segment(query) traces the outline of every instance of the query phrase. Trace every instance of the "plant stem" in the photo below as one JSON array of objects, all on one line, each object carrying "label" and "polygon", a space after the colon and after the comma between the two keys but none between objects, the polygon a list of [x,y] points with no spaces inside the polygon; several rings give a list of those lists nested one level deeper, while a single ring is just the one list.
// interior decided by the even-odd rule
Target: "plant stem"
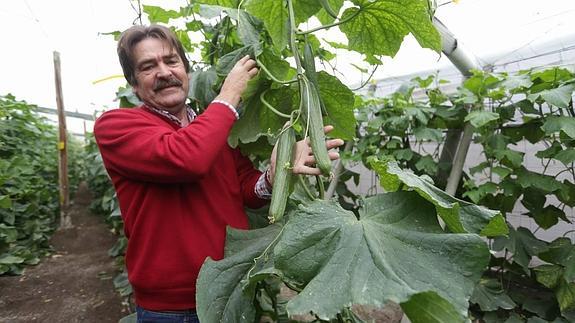
[{"label": "plant stem", "polygon": [[[343,170],[343,163],[340,159],[336,161],[336,164],[333,171],[333,176],[331,180],[330,184],[324,197],[324,199],[328,200],[329,199],[334,195],[340,177]],[[348,152],[352,150],[353,144],[353,140],[349,140],[346,144],[344,148],[344,152]]]},{"label": "plant stem", "polygon": [[316,198],[311,192],[307,186],[307,185],[304,180],[302,176],[300,175],[296,175],[305,192],[311,200],[315,200]]},{"label": "plant stem", "polygon": [[269,109],[278,116],[286,118],[291,119],[292,116],[281,112],[276,109],[270,104],[265,100],[265,95],[268,91],[267,89],[260,94],[260,100],[264,105],[266,107]]},{"label": "plant stem", "polygon": [[370,74],[367,80],[360,85],[359,87],[353,89],[349,89],[352,91],[356,91],[362,89],[372,78],[374,74],[380,65],[379,64],[375,66],[375,67]]},{"label": "plant stem", "polygon": [[323,180],[322,182],[321,176],[317,175],[316,176],[316,181],[318,186],[319,194],[319,199],[324,199],[325,194],[325,190]]},{"label": "plant stem", "polygon": [[[305,31],[301,31],[297,34],[303,35],[313,33],[320,30],[325,29],[329,29],[329,28],[343,24],[351,20],[357,16],[362,10],[361,6],[355,13],[345,19],[326,25],[322,25],[322,26]],[[290,2],[290,0],[287,1]]]},{"label": "plant stem", "polygon": [[256,57],[255,59],[258,65],[266,74],[272,81],[282,84],[289,84],[297,82],[299,80],[296,78],[291,80],[283,81],[285,80],[280,80],[274,76],[260,60]]},{"label": "plant stem", "polygon": [[289,13],[290,27],[290,47],[295,60],[298,75],[302,73],[302,66],[298,49],[296,43],[296,39],[295,39],[297,31],[296,32],[295,16],[295,12],[294,12],[292,0],[287,0]]}]

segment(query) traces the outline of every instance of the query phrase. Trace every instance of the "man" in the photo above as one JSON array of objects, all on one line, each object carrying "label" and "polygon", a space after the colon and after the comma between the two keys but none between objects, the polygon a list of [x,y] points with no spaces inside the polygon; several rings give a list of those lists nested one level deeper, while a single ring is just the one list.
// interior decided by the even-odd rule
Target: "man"
[{"label": "man", "polygon": [[[176,322],[197,318],[195,314],[195,284],[200,268],[207,256],[220,260],[223,256],[226,225],[247,230],[249,224],[243,207],[258,208],[268,203],[273,179],[273,166],[263,173],[255,169],[249,160],[227,144],[227,137],[238,115],[235,109],[249,80],[258,73],[255,61],[246,56],[237,62],[223,83],[220,93],[201,115],[197,116],[185,104],[189,86],[189,65],[181,44],[168,28],[156,25],[131,27],[122,34],[118,44],[118,55],[127,81],[144,104],[134,109],[119,109],[106,112],[96,122],[94,132],[107,170],[116,189],[128,242],[126,261],[129,279],[133,287],[139,322],[172,319]],[[296,151],[299,157],[294,163],[294,173],[319,174],[319,170],[313,167],[314,160],[307,143],[298,142]],[[343,142],[339,139],[326,142],[328,148],[340,146]],[[338,159],[337,153],[331,152],[331,159]],[[271,164],[275,164],[275,157],[272,153]]]}]

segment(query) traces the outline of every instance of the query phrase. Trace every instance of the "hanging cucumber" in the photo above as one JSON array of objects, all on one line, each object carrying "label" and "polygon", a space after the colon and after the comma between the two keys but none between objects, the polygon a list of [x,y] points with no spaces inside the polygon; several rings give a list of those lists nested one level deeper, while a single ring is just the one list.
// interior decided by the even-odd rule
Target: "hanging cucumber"
[{"label": "hanging cucumber", "polygon": [[317,90],[306,76],[302,74],[299,81],[301,101],[300,102],[300,113],[302,120],[306,126],[305,128],[309,134],[310,143],[316,162],[317,167],[320,169],[323,175],[329,176],[331,171],[331,161],[328,155],[324,131],[323,119],[321,111],[321,107],[319,97]]},{"label": "hanging cucumber", "polygon": [[[310,81],[316,89],[319,95],[320,88],[317,74],[315,67],[315,60],[313,50],[310,44],[306,39],[304,46],[304,53],[302,63],[303,68],[304,66],[305,74]],[[327,116],[327,111],[324,104],[323,100],[319,97],[322,113]]]},{"label": "hanging cucumber", "polygon": [[338,18],[338,13],[335,12],[329,3],[329,1],[327,0],[319,0],[320,3],[324,10],[333,18]]},{"label": "hanging cucumber", "polygon": [[269,218],[270,223],[274,223],[282,218],[284,214],[293,178],[292,169],[292,163],[293,147],[296,141],[294,129],[289,123],[282,131],[278,141],[274,179],[271,203],[269,210]]}]

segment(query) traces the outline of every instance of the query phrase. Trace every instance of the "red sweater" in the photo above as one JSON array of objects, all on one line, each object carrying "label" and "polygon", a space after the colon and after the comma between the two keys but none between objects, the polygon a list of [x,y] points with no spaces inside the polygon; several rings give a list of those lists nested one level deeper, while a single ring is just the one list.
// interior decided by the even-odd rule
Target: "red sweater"
[{"label": "red sweater", "polygon": [[261,173],[239,151],[228,146],[227,137],[236,118],[227,106],[214,102],[187,127],[182,128],[146,108],[118,109],[104,113],[96,122],[94,132],[104,163],[116,190],[124,223],[124,229],[128,242],[126,261],[129,280],[133,287],[137,305],[152,310],[174,310],[195,308],[196,280],[201,266],[207,256],[217,260],[223,258],[226,225],[243,229],[249,228],[244,206],[255,208],[265,205],[267,201],[258,198],[253,190]]}]

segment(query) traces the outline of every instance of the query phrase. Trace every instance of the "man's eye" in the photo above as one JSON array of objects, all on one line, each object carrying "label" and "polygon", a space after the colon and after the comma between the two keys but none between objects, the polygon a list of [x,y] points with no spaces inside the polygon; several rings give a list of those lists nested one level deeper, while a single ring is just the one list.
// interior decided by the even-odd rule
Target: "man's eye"
[{"label": "man's eye", "polygon": [[140,67],[141,71],[149,71],[152,67],[152,65],[144,65]]}]

